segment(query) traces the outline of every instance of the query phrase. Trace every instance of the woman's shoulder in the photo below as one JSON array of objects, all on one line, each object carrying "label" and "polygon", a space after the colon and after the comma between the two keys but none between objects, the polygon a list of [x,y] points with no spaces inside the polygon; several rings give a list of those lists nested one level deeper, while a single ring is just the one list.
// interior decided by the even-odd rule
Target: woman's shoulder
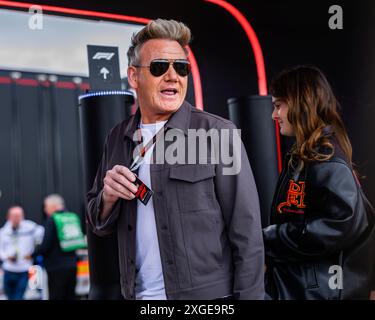
[{"label": "woman's shoulder", "polygon": [[355,181],[352,170],[351,166],[342,154],[338,154],[336,153],[328,160],[320,162],[315,162],[311,164],[308,168],[308,175],[309,179],[312,184],[317,186],[326,185],[331,188],[335,188],[343,183],[347,183],[355,185]]},{"label": "woman's shoulder", "polygon": [[333,153],[332,157],[329,158],[331,159],[326,160],[326,162],[337,163],[345,164],[346,165],[350,168],[352,168],[352,165],[347,157],[338,140],[336,136],[334,134],[329,137],[329,143],[332,145],[333,149]]},{"label": "woman's shoulder", "polygon": [[346,178],[353,179],[352,165],[346,156],[337,139],[334,134],[328,136],[329,146],[325,145],[320,147],[319,151],[325,154],[332,154],[332,156],[325,160],[321,161],[315,161],[310,163],[307,167],[310,176],[315,180],[319,181],[323,181],[326,179],[340,181],[338,180]]}]

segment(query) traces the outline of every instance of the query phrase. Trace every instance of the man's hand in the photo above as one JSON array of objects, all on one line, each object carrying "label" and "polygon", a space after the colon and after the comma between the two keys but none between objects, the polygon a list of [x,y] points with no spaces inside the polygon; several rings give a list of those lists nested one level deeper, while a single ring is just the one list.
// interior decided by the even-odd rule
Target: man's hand
[{"label": "man's hand", "polygon": [[107,171],[104,179],[103,196],[103,201],[110,203],[114,203],[120,198],[127,200],[131,200],[135,198],[135,194],[138,188],[134,185],[135,175],[127,167],[119,165],[115,165],[112,169]]},{"label": "man's hand", "polygon": [[135,175],[127,167],[119,165],[115,165],[112,169],[107,171],[105,176],[103,180],[104,186],[103,185],[102,201],[103,205],[101,215],[101,221],[108,217],[116,201],[120,198],[127,200],[131,200],[135,198],[135,194],[139,188],[133,183],[136,179]]}]

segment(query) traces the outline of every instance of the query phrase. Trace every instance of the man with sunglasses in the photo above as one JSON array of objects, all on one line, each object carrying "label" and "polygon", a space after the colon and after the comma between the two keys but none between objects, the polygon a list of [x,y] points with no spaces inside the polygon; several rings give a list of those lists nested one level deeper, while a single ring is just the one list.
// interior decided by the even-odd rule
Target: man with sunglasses
[{"label": "man with sunglasses", "polygon": [[[223,174],[225,163],[154,163],[158,150],[158,143],[162,142],[170,146],[172,142],[165,137],[172,131],[180,133],[182,137],[188,136],[191,130],[221,130],[234,131],[235,127],[230,121],[196,109],[185,100],[190,69],[187,46],[190,41],[190,30],[182,23],[171,20],[158,19],[151,22],[132,38],[132,44],[128,51],[128,81],[137,93],[138,110],[135,115],[117,125],[107,137],[103,157],[93,186],[88,195],[88,220],[93,231],[101,237],[116,231],[119,239],[119,262],[122,293],[125,299],[220,299],[224,298],[253,299],[264,299],[263,276],[264,252],[261,228],[258,195],[246,152],[240,140],[238,161],[241,169],[235,174]],[[234,146],[228,141],[230,150],[234,150]],[[161,154],[166,157],[167,150]]]}]

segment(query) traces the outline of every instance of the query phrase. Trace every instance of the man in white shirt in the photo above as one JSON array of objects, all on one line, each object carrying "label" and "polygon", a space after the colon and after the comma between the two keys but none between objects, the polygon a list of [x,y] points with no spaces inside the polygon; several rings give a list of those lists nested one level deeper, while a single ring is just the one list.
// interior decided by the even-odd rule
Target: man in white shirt
[{"label": "man in white shirt", "polygon": [[[190,29],[180,21],[158,19],[152,21],[134,36],[128,52],[128,83],[136,91],[138,108],[135,114],[117,125],[108,135],[93,187],[87,195],[87,220],[92,231],[99,236],[105,236],[117,231],[121,293],[125,299],[205,300],[210,299],[264,299],[264,252],[258,196],[254,179],[246,152],[233,123],[216,115],[196,109],[185,100],[190,69],[188,44],[191,38]],[[220,149],[234,156],[228,161],[228,156],[216,157],[215,153]],[[138,128],[144,137],[148,127],[153,131],[141,142]],[[195,133],[206,133],[207,139],[203,141]],[[217,132],[219,139],[209,137],[212,132]],[[154,161],[148,164],[150,155]]]},{"label": "man in white shirt", "polygon": [[3,262],[4,278],[4,292],[9,300],[22,300],[28,283],[28,271],[32,264],[32,255],[35,249],[35,245],[41,242],[44,234],[44,228],[29,220],[24,220],[24,211],[22,207],[18,206],[14,206],[9,208],[7,217],[7,221],[4,226],[0,229],[0,258]]},{"label": "man in white shirt", "polygon": [[[160,256],[159,247],[153,202],[152,197],[145,207],[139,200],[137,203],[137,212],[136,239],[136,274],[135,285],[136,299],[147,300],[153,299],[158,300],[166,300],[166,295],[164,285],[164,281]],[[150,171],[151,156],[154,146],[152,146],[145,154],[144,162],[139,166],[138,177],[152,190]],[[155,123],[145,124],[141,121],[140,126],[145,146],[149,142],[164,125],[168,121],[163,121]]]},{"label": "man in white shirt", "polygon": [[[235,136],[236,127],[230,121],[195,108],[185,100],[190,69],[188,44],[191,38],[190,29],[181,22],[159,19],[152,21],[132,37],[132,44],[128,51],[128,83],[136,91],[138,108],[135,114],[114,127],[107,137],[101,162],[92,188],[87,196],[87,220],[92,231],[99,236],[105,236],[117,231],[121,293],[125,299],[151,299],[186,300],[228,298],[243,299],[264,299],[264,250],[261,230],[259,202],[255,182],[243,143],[234,139],[225,139],[224,133]],[[208,148],[200,148],[205,145],[198,139],[189,139],[190,133],[199,131],[206,133],[215,132],[223,138],[214,145],[216,139],[206,139]],[[213,161],[212,151],[221,146],[233,155],[233,161]],[[175,148],[177,144],[182,156],[179,162],[173,161]],[[236,172],[226,173],[235,166],[239,168]],[[139,139],[139,127],[144,140]],[[177,137],[186,142],[180,145]]]}]

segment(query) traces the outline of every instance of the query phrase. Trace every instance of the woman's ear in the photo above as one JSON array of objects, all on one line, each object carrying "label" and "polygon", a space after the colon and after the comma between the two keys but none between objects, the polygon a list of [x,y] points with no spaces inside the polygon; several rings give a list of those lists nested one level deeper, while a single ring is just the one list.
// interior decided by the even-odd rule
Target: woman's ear
[{"label": "woman's ear", "polygon": [[137,89],[137,71],[136,67],[132,66],[129,66],[127,70],[128,82],[131,87],[135,89]]}]

